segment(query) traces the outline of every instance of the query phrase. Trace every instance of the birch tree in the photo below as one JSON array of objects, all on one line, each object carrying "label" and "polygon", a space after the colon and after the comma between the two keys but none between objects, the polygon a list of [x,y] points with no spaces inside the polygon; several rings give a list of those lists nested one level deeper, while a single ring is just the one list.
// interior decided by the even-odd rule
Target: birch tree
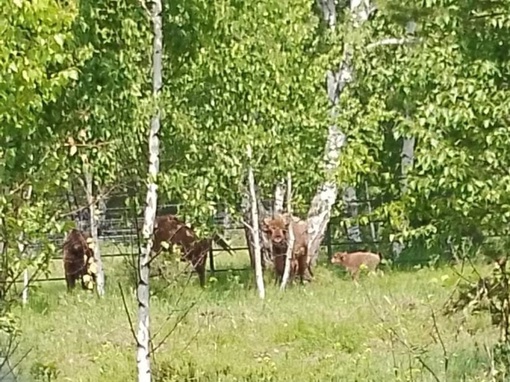
[{"label": "birch tree", "polygon": [[149,306],[150,294],[149,285],[150,265],[154,226],[156,217],[158,196],[156,180],[158,176],[160,156],[159,147],[159,136],[161,114],[160,112],[159,97],[162,86],[162,53],[163,45],[162,4],[160,0],[152,1],[151,18],[153,29],[153,51],[152,82],[155,113],[151,121],[148,139],[149,149],[149,164],[147,180],[148,184],[142,233],[143,240],[140,249],[138,290],[137,288],[138,311],[137,350],[136,354],[139,382],[151,382],[150,354],[150,328],[149,323],[150,311]]},{"label": "birch tree", "polygon": [[[414,158],[414,153],[415,141],[414,137],[408,135],[403,137],[402,141],[401,164],[401,175],[400,188],[401,196],[403,196],[407,193],[408,187],[408,172],[412,169]],[[396,259],[399,256],[405,247],[404,244],[398,241],[394,241],[392,244],[393,249],[393,253]]]},{"label": "birch tree", "polygon": [[[262,268],[265,269],[271,261],[272,255],[272,247],[269,238],[259,229],[259,236],[254,236],[254,231],[250,228],[254,226],[253,220],[252,207],[252,198],[249,185],[247,185],[242,192],[241,208],[242,212],[241,220],[245,223],[244,228],[246,241],[250,258],[250,264],[253,270],[255,270],[255,258],[256,254],[255,245],[255,241],[258,241],[260,248],[260,253]],[[267,209],[261,201],[259,192],[257,192],[258,187],[254,179],[255,197],[257,208],[257,215],[259,227],[264,218],[271,216],[271,212]]]},{"label": "birch tree", "polygon": [[290,172],[287,177],[287,182],[286,186],[287,194],[287,213],[289,217],[288,235],[289,235],[287,243],[288,247],[285,256],[285,265],[284,272],[280,286],[280,290],[284,290],[287,284],[289,278],[294,245],[295,241],[294,228],[294,219],[292,215],[292,180]]},{"label": "birch tree", "polygon": [[[259,218],[258,213],[257,199],[255,189],[255,182],[252,164],[249,162],[248,169],[248,181],[251,205],[251,217],[252,225],[250,228],[252,231],[253,238],[259,238],[260,236]],[[253,240],[254,252],[254,267],[257,290],[260,298],[265,299],[265,291],[262,267],[260,241],[258,240]],[[250,161],[252,158],[252,150],[251,146],[247,146],[247,156]]]},{"label": "birch tree", "polygon": [[279,214],[283,213],[284,205],[284,201],[286,189],[285,186],[285,182],[281,181],[280,181],[276,183],[274,194],[274,202],[273,215]]},{"label": "birch tree", "polygon": [[[312,265],[316,264],[320,245],[323,239],[330,217],[332,208],[336,201],[338,190],[337,182],[335,177],[339,164],[341,151],[346,142],[346,133],[340,129],[336,120],[341,117],[339,107],[339,98],[343,90],[353,79],[353,69],[352,64],[353,48],[348,42],[343,45],[343,55],[340,63],[335,70],[329,70],[326,74],[327,97],[330,103],[330,111],[331,123],[328,130],[328,134],[324,153],[323,166],[325,181],[321,184],[312,200],[308,214],[308,230],[309,238],[308,251]],[[358,29],[368,18],[370,11],[370,4],[368,0],[350,0],[350,10],[352,21],[352,31]],[[319,0],[319,5],[322,11],[324,19],[333,34],[337,25],[337,12],[335,0]],[[349,192],[345,194],[350,198],[344,198],[347,205],[352,204],[352,199],[356,198],[354,188],[348,188]],[[359,241],[359,228],[351,231],[351,238],[355,241]]]}]

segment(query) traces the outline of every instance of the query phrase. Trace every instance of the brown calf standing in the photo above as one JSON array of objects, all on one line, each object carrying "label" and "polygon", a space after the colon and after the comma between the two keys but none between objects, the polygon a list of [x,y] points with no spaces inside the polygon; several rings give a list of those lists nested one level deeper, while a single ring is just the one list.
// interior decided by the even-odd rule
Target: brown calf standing
[{"label": "brown calf standing", "polygon": [[382,257],[380,253],[375,254],[370,252],[354,252],[350,253],[344,252],[337,252],[331,259],[331,263],[334,264],[343,266],[351,275],[354,280],[358,280],[360,268],[363,264],[371,271],[375,271],[375,270],[381,261]]},{"label": "brown calf standing", "polygon": [[87,243],[87,239],[89,235],[77,229],[72,229],[68,234],[63,245],[63,261],[65,277],[68,291],[74,288],[76,284],[76,280],[81,279],[82,289],[88,289],[83,278],[88,272],[87,268],[90,262],[92,262],[94,258],[94,253]]}]

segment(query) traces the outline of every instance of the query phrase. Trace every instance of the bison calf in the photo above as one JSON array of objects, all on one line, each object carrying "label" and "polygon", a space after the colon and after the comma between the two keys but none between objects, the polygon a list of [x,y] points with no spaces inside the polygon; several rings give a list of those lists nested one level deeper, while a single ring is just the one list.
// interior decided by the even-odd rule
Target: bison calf
[{"label": "bison calf", "polygon": [[90,289],[88,280],[84,278],[87,275],[94,279],[95,273],[94,271],[92,275],[88,275],[89,267],[94,264],[94,254],[87,241],[88,235],[76,229],[72,229],[68,234],[63,245],[63,261],[65,277],[68,291],[74,288],[76,284],[76,280],[80,279],[83,289]]},{"label": "bison calf", "polygon": [[334,264],[343,266],[351,275],[354,280],[357,280],[359,276],[359,272],[362,265],[367,267],[369,271],[375,271],[375,270],[381,261],[382,257],[380,253],[375,254],[370,252],[354,252],[350,253],[344,252],[337,252],[331,259],[331,263]]}]

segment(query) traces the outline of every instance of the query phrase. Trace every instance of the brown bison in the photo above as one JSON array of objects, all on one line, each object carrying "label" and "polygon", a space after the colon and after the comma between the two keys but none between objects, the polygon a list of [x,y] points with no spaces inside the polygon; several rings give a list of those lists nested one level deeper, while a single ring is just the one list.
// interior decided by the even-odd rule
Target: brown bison
[{"label": "brown bison", "polygon": [[72,290],[76,284],[76,280],[80,279],[83,289],[90,289],[90,284],[85,278],[91,278],[95,283],[95,272],[90,272],[91,265],[94,264],[94,253],[87,240],[90,236],[88,234],[77,229],[72,229],[68,234],[63,245],[63,261],[65,277],[68,291]]},{"label": "brown bison", "polygon": [[181,251],[181,261],[190,263],[198,275],[201,287],[205,287],[205,266],[207,255],[211,249],[213,240],[219,244],[224,249],[230,253],[232,253],[228,245],[219,235],[215,235],[211,238],[205,238],[199,239],[192,228],[186,226],[185,222],[181,221],[174,215],[168,214],[156,218],[154,233],[154,240],[152,250],[154,256],[158,256],[164,248],[162,244],[164,242],[169,243],[168,251],[171,251],[171,245],[177,245]]},{"label": "brown bison", "polygon": [[354,280],[358,280],[360,268],[363,265],[367,267],[369,271],[374,271],[381,261],[382,257],[380,253],[375,254],[370,252],[354,252],[350,253],[344,252],[337,252],[331,259],[331,263],[334,264],[343,266],[351,275]]},{"label": "brown bison", "polygon": [[302,283],[306,277],[305,274],[308,269],[312,277],[313,275],[309,263],[307,246],[308,242],[307,226],[306,222],[296,217],[292,217],[288,214],[283,214],[270,218],[263,218],[262,231],[270,237],[272,248],[272,254],[276,277],[275,282],[281,282],[284,273],[287,247],[289,238],[288,229],[292,218],[293,223],[294,243],[291,260],[290,279],[298,273]]}]

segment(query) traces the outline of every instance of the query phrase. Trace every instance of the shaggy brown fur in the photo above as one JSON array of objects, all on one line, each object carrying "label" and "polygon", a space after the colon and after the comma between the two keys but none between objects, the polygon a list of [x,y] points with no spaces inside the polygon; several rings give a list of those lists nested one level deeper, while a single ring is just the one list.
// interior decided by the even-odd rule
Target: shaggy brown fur
[{"label": "shaggy brown fur", "polygon": [[72,229],[68,234],[63,245],[63,261],[65,277],[68,291],[74,288],[76,284],[76,280],[80,279],[82,284],[82,288],[86,289],[86,285],[83,281],[83,277],[87,272],[87,267],[91,258],[94,259],[94,253],[87,243],[88,234],[76,229]]},{"label": "shaggy brown fur", "polygon": [[370,271],[374,271],[379,264],[382,258],[380,253],[375,254],[370,252],[354,252],[350,253],[344,252],[337,252],[331,259],[331,263],[334,264],[343,266],[346,270],[350,272],[351,276],[354,280],[358,280],[361,265],[364,264]]},{"label": "shaggy brown fur", "polygon": [[263,219],[262,230],[266,235],[269,235],[272,246],[272,253],[276,277],[275,283],[281,282],[283,277],[285,266],[285,257],[288,245],[288,229],[292,218],[293,224],[293,232],[295,238],[292,253],[291,261],[290,278],[292,278],[298,273],[303,283],[307,269],[312,277],[313,275],[309,263],[307,246],[308,242],[307,223],[299,218],[286,214],[278,215],[273,218],[267,218]]},{"label": "shaggy brown fur", "polygon": [[161,244],[163,241],[168,243],[171,247],[166,251],[172,251],[171,245],[176,245],[180,247],[181,253],[181,262],[189,261],[198,275],[201,287],[205,287],[205,265],[207,257],[212,245],[213,240],[219,244],[222,248],[231,253],[231,249],[223,239],[217,235],[214,235],[213,238],[207,238],[199,239],[192,228],[186,226],[185,222],[180,220],[175,216],[170,214],[161,216],[156,218],[156,224],[154,232],[154,241],[152,250],[156,257],[164,249]]}]

